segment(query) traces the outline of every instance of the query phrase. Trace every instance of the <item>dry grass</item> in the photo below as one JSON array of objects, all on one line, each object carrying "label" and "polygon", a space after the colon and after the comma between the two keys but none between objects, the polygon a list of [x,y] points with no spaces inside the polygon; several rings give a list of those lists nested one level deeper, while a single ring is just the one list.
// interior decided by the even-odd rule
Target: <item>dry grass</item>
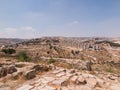
[{"label": "dry grass", "polygon": [[71,64],[69,63],[57,62],[55,62],[54,65],[58,67],[64,67],[62,68],[72,69],[73,68]]},{"label": "dry grass", "polygon": [[25,82],[26,81],[24,76],[22,75],[21,77],[20,75],[17,81],[18,84],[21,84]]},{"label": "dry grass", "polygon": [[115,66],[111,66],[106,64],[95,64],[97,65],[93,65],[93,71],[98,71],[105,72],[109,73],[120,74],[120,73],[119,69],[114,67]]}]

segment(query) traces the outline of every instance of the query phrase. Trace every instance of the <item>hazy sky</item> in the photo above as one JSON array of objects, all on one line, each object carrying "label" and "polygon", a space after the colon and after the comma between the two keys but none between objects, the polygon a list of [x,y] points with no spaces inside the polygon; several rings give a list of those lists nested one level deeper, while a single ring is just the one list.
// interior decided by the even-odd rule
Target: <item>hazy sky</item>
[{"label": "hazy sky", "polygon": [[120,0],[0,0],[0,38],[32,38],[44,36],[72,36],[76,37],[95,36],[103,36],[107,37],[107,36],[111,37],[113,36],[120,37]]}]

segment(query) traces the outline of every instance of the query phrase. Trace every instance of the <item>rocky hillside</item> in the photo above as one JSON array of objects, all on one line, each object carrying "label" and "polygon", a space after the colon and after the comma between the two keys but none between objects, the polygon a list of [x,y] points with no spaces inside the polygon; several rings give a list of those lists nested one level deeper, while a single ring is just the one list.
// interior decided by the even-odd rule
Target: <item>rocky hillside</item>
[{"label": "rocky hillside", "polygon": [[120,44],[114,41],[116,40],[109,38],[78,38],[72,37],[74,38],[68,37],[44,37],[42,38],[34,39],[15,44],[10,45],[6,45],[9,47],[2,47],[0,48],[9,51],[11,48],[16,51],[15,53],[11,54],[6,54],[3,52],[0,53],[0,90],[120,90]]},{"label": "rocky hillside", "polygon": [[21,51],[25,50],[29,53],[31,57],[46,57],[63,58],[70,58],[86,60],[103,61],[112,61],[110,60],[116,61],[120,61],[120,56],[119,58],[120,52],[120,44],[113,41],[115,40],[108,38],[78,38],[72,37],[42,37],[44,38],[33,39],[26,42],[23,42],[19,44],[13,46],[18,52]]},{"label": "rocky hillside", "polygon": [[[48,64],[36,63],[38,64],[27,62],[18,62],[11,60],[9,60],[5,59],[7,60],[2,60],[0,63],[0,90],[119,90],[120,82],[120,75],[108,72],[98,71],[89,71],[85,69],[81,70],[74,68],[69,68],[52,64]],[[67,60],[70,62],[76,62],[80,64],[82,66],[86,68],[86,65],[81,63],[84,61],[79,62],[80,60]],[[65,64],[66,62],[62,63]],[[47,61],[47,60],[48,59],[44,60]],[[67,61],[66,59],[65,61]]]}]

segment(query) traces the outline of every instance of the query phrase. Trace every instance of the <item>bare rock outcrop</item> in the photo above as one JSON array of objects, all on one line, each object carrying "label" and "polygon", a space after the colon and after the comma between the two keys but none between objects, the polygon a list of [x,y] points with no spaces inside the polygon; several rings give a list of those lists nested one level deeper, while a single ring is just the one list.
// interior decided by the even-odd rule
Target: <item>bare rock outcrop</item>
[{"label": "bare rock outcrop", "polygon": [[1,67],[0,68],[0,78],[6,76],[7,74],[7,68]]},{"label": "bare rock outcrop", "polygon": [[29,80],[35,78],[36,74],[34,70],[29,70],[31,71],[26,72],[24,76],[25,76],[25,79]]},{"label": "bare rock outcrop", "polygon": [[7,70],[8,72],[6,73],[11,74],[13,73],[18,71],[17,70],[15,66],[11,65],[12,66],[9,66]]}]

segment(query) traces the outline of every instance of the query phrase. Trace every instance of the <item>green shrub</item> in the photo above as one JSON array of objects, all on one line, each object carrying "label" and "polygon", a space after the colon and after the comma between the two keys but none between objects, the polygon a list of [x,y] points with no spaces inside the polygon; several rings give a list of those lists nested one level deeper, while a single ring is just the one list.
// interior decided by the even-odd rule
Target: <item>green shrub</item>
[{"label": "green shrub", "polygon": [[2,53],[3,52],[8,55],[11,54],[17,53],[16,52],[16,50],[14,49],[9,48],[5,49],[2,49]]},{"label": "green shrub", "polygon": [[106,67],[106,72],[113,73],[114,73],[114,69],[112,67],[108,67],[107,69]]},{"label": "green shrub", "polygon": [[27,62],[31,61],[31,59],[27,54],[25,51],[21,51],[20,53],[19,51],[18,58],[19,60],[25,62],[23,61]]},{"label": "green shrub", "polygon": [[50,64],[55,63],[55,61],[52,57],[51,59],[49,59],[48,63]]},{"label": "green shrub", "polygon": [[67,69],[72,69],[72,67],[73,69],[72,64],[68,63],[67,65]]}]

